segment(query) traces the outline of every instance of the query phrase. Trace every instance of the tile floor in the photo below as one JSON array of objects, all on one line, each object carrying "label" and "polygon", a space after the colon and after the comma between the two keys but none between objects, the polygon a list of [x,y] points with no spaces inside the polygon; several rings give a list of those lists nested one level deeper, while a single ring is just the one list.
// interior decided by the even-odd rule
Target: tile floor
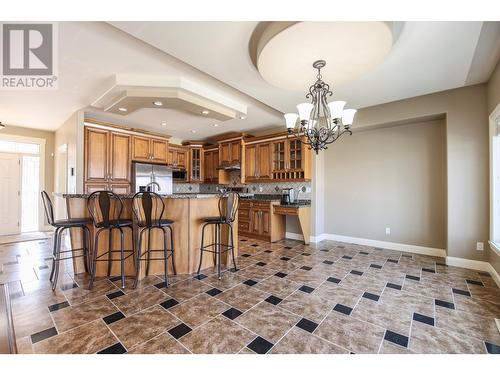
[{"label": "tile floor", "polygon": [[500,290],[488,273],[447,266],[438,258],[331,241],[306,246],[297,241],[287,240],[272,244],[241,237],[237,272],[228,269],[220,282],[212,270],[204,270],[202,276],[184,275],[172,278],[173,285],[166,289],[160,276],[148,276],[135,291],[130,288],[132,281],[127,279],[127,288],[121,291],[116,278],[98,280],[92,291],[86,289],[87,275],[73,275],[70,264],[63,268],[56,293],[51,291],[49,282],[51,241],[32,241],[0,246],[0,283],[9,282],[19,351],[25,353],[293,353],[500,353],[500,335],[494,320],[500,317]]}]

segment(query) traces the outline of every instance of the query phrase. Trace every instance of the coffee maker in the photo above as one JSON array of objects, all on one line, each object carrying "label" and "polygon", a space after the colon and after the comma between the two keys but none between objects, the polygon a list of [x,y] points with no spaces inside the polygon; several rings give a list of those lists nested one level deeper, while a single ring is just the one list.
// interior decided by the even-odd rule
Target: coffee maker
[{"label": "coffee maker", "polygon": [[286,188],[282,190],[281,202],[280,203],[284,205],[292,204],[294,203],[294,199],[293,188]]}]

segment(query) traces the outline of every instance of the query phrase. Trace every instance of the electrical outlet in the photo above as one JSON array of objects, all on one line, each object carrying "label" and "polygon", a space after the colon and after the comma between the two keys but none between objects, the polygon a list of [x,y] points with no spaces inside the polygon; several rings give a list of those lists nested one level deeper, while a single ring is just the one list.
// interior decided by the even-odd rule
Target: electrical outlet
[{"label": "electrical outlet", "polygon": [[477,242],[476,246],[476,250],[479,251],[483,251],[484,249],[484,243],[482,242]]},{"label": "electrical outlet", "polygon": [[386,235],[390,235],[391,231],[392,230],[388,227],[386,227],[385,230]]},{"label": "electrical outlet", "polygon": [[261,192],[263,192],[263,187],[261,186],[259,186],[259,192],[263,193]]},{"label": "electrical outlet", "polygon": [[311,187],[306,187],[306,193],[311,193],[312,190]]}]

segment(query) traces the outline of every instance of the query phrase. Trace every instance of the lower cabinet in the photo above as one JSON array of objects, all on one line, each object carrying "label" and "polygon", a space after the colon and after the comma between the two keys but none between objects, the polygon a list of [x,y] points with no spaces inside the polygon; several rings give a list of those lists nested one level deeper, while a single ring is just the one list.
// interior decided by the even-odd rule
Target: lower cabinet
[{"label": "lower cabinet", "polygon": [[248,200],[240,201],[240,204],[238,214],[238,225],[239,235],[274,242],[283,239],[285,236],[286,217],[281,215],[275,215],[272,210],[272,201]]}]

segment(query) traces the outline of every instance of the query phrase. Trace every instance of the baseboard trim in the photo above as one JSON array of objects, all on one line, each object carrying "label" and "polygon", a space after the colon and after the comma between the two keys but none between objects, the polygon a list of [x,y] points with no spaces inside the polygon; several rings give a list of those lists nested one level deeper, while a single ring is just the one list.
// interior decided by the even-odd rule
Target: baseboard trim
[{"label": "baseboard trim", "polygon": [[[304,239],[303,235],[297,233],[287,232],[286,231],[285,236],[286,238],[296,240],[303,241]],[[325,239],[325,234],[320,234],[322,235],[314,236],[310,235],[310,242],[312,243],[316,243],[320,242]]]},{"label": "baseboard trim", "polygon": [[393,250],[408,252],[419,254],[441,257],[446,257],[446,250],[444,249],[433,248],[406,244],[383,241],[352,237],[334,234],[323,234],[324,239],[356,244],[377,247]]},{"label": "baseboard trim", "polygon": [[463,258],[453,257],[446,257],[446,263],[447,265],[476,270],[489,272],[492,276],[496,284],[500,287],[500,276],[494,268],[489,262],[483,261],[471,260]]}]

